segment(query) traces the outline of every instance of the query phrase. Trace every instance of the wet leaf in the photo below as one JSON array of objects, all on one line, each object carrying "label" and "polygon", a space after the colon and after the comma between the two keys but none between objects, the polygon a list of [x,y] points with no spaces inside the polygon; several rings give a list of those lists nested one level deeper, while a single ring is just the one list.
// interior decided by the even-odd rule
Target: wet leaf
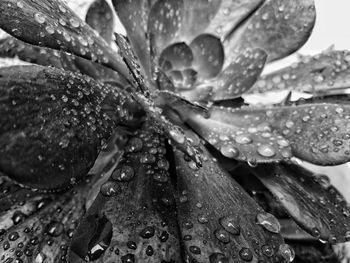
[{"label": "wet leaf", "polygon": [[63,69],[88,75],[95,79],[99,79],[104,81],[111,80],[118,83],[126,85],[128,84],[123,76],[119,74],[119,73],[101,65],[79,57],[64,52],[51,49],[28,44],[12,37],[10,37],[0,40],[0,57],[17,57],[21,60],[40,65],[47,66],[52,66]]},{"label": "wet leaf", "polygon": [[100,194],[82,221],[73,239],[70,253],[69,262],[84,262],[83,259],[97,260],[93,262],[114,262],[118,260],[122,262],[157,262],[180,262],[180,253],[175,212],[175,204],[168,171],[170,165],[165,156],[166,152],[164,141],[156,131],[148,126],[143,128],[135,137],[131,138],[127,146],[125,155],[112,174],[110,180],[101,186]]},{"label": "wet leaf", "polygon": [[103,85],[88,77],[70,72],[52,68],[33,66],[2,68],[0,72],[0,123],[0,156],[0,169],[19,182],[38,188],[54,188],[61,187],[84,177],[93,164],[101,147],[111,134],[116,124],[131,125],[135,120],[131,111],[136,110],[138,106],[132,102],[128,96],[114,88]]},{"label": "wet leaf", "polygon": [[[257,142],[261,139],[271,140],[268,144],[274,148],[275,154],[272,158],[278,158],[279,154],[276,150],[280,149],[281,156],[289,158],[291,155],[283,150],[291,148],[293,155],[299,158],[312,163],[322,165],[334,165],[344,163],[349,161],[350,155],[349,142],[350,138],[349,129],[350,108],[348,104],[324,103],[307,103],[294,106],[286,106],[262,108],[244,108],[240,109],[220,108],[214,107],[211,112],[211,117],[207,120],[194,115],[191,120],[196,126],[196,131],[201,134],[209,141],[211,134],[217,142],[219,135],[230,127],[238,127],[241,129],[245,127],[246,131],[242,134],[249,137],[258,135]],[[254,138],[251,138],[251,142],[247,143],[248,146],[254,144],[253,150],[258,151],[260,146],[254,143]],[[263,131],[271,132],[272,136],[264,137]],[[211,122],[217,126],[215,130]],[[244,145],[237,150],[244,149]],[[237,140],[238,134],[234,134],[235,137]],[[272,155],[272,151],[265,150],[268,152]],[[277,136],[277,140],[273,139]]]},{"label": "wet leaf", "polygon": [[315,56],[309,56],[301,57],[299,62],[288,67],[279,70],[270,74],[263,76],[249,92],[250,93],[264,92],[286,90],[306,92],[316,94],[325,94],[337,92],[339,93],[347,91],[350,85],[350,79],[348,78],[350,70],[350,52],[344,51],[326,51]]},{"label": "wet leaf", "polygon": [[[210,144],[219,150],[224,156],[238,160],[247,161],[253,165],[262,162],[275,162],[292,156],[291,152],[290,143],[278,133],[274,131],[269,127],[267,122],[262,121],[258,122],[249,122],[249,120],[244,119],[244,115],[232,113],[228,110],[214,107],[209,113],[210,117],[208,118],[189,112],[185,115],[182,115],[193,129]],[[226,112],[226,117],[230,119],[221,118],[221,112]]]},{"label": "wet leaf", "polygon": [[114,29],[114,20],[113,13],[109,5],[106,1],[107,0],[95,0],[90,7],[86,15],[86,23],[89,25],[99,33],[99,35],[103,37],[107,43],[111,43],[113,35]]},{"label": "wet leaf", "polygon": [[192,41],[190,45],[193,55],[194,60],[192,64],[193,68],[197,71],[199,77],[203,79],[209,79],[214,77],[218,75],[222,68],[225,57],[224,51],[220,40],[212,35],[208,34],[202,34],[197,37]]},{"label": "wet leaf", "polygon": [[[0,227],[2,236],[0,240],[0,251],[1,259],[5,262],[14,262],[16,261],[25,263],[36,262],[58,262],[66,259],[67,251],[70,240],[79,220],[84,213],[86,203],[89,198],[89,192],[93,186],[93,181],[89,183],[85,182],[77,186],[74,190],[70,190],[59,194],[34,192],[20,187],[13,187],[12,183],[1,177],[1,191],[7,190],[8,197],[0,197]],[[6,203],[10,206],[7,208],[3,207]]]},{"label": "wet leaf", "polygon": [[350,221],[350,212],[345,200],[335,188],[331,185],[328,177],[324,175],[317,175],[297,165],[287,164],[281,164],[277,165],[259,165],[257,168],[253,169],[254,173],[284,207],[295,221],[310,234],[319,239],[333,243],[344,242],[349,241]]},{"label": "wet leaf", "polygon": [[127,77],[127,71],[120,57],[116,52],[83,21],[78,17],[63,2],[50,0],[44,2],[40,1],[22,0],[17,1],[13,0],[5,0],[0,2],[0,11],[2,14],[0,21],[0,27],[8,33],[17,38],[25,42],[32,44],[73,53],[78,56],[92,60],[109,67],[117,71]]},{"label": "wet leaf", "polygon": [[112,0],[115,10],[118,16],[126,30],[129,39],[134,51],[140,62],[143,67],[143,71],[146,76],[151,76],[150,68],[150,52],[149,39],[146,38],[148,19],[148,17],[150,10],[149,0]]},{"label": "wet leaf", "polygon": [[[247,50],[236,58],[234,62],[233,62],[221,72],[218,76],[211,80],[205,82],[196,87],[196,91],[192,91],[195,93],[203,91],[204,92],[210,92],[211,97],[210,99],[215,101],[220,100],[226,100],[235,98],[239,97],[244,93],[249,90],[256,81],[260,75],[264,67],[267,55],[263,50],[257,49],[252,50]],[[193,94],[192,97],[196,97]]]},{"label": "wet leaf", "polygon": [[[279,234],[271,232],[261,225],[257,224],[258,215],[265,215],[265,213],[243,189],[209,157],[206,158],[202,168],[198,168],[182,153],[175,151],[175,157],[177,174],[178,192],[177,200],[179,221],[182,237],[186,252],[185,258],[199,262],[227,262],[231,261],[244,262],[263,260],[267,262],[290,262],[290,258],[283,258],[280,254],[286,252],[288,247],[283,244],[283,239]],[[274,218],[273,224],[278,225],[278,221]]]},{"label": "wet leaf", "polygon": [[313,0],[290,1],[288,0],[266,0],[264,4],[243,23],[236,29],[232,33],[227,39],[224,44],[226,53],[229,58],[237,56],[235,50],[239,52],[249,48],[260,48],[266,51],[268,55],[268,61],[270,61],[285,57],[300,48],[306,41],[309,37],[314,26],[315,20],[315,9]]},{"label": "wet leaf", "polygon": [[190,67],[192,63],[193,59],[193,54],[191,49],[186,43],[182,42],[178,42],[168,46],[164,49],[160,55],[159,62],[160,67],[165,71],[174,70],[181,70]]}]

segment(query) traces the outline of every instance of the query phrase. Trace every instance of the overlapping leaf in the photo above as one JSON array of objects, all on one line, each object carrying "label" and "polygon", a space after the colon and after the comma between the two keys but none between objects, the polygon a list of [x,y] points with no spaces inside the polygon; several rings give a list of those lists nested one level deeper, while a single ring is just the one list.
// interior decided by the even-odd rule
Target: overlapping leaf
[{"label": "overlapping leaf", "polygon": [[180,262],[180,253],[175,212],[175,204],[168,171],[169,164],[165,156],[166,151],[164,141],[154,129],[145,126],[142,131],[130,140],[126,148],[126,153],[109,180],[102,186],[98,197],[83,219],[73,239],[70,253],[69,262],[84,262],[84,260],[97,260],[93,262],[114,262],[118,261],[125,262]]},{"label": "overlapping leaf", "polygon": [[127,76],[125,67],[117,53],[83,21],[78,17],[63,2],[49,0],[44,2],[40,1],[20,0],[21,1],[5,0],[0,2],[0,11],[2,15],[0,19],[0,27],[8,33],[17,38],[31,44],[43,46],[72,53],[78,56],[92,60],[105,65]]},{"label": "overlapping leaf", "polygon": [[254,173],[284,207],[297,223],[308,232],[315,237],[332,243],[341,242],[347,242],[350,238],[350,212],[346,201],[334,187],[330,183],[329,179],[324,175],[316,175],[300,166],[288,164],[281,164],[277,165],[259,165],[257,168],[253,169]]},{"label": "overlapping leaf", "polygon": [[265,223],[271,226],[266,228],[259,224],[259,218],[266,214],[231,177],[227,174],[208,156],[200,169],[182,153],[175,151],[175,161],[177,170],[178,195],[177,199],[179,223],[186,252],[186,257],[189,261],[194,260],[198,262],[246,262],[262,260],[269,262],[290,262],[290,258],[286,256],[290,251],[278,233],[279,225],[277,219],[271,216]]},{"label": "overlapping leaf", "polygon": [[[291,147],[293,155],[309,162],[322,165],[333,165],[343,163],[350,159],[349,142],[350,138],[349,129],[350,109],[348,104],[322,103],[312,103],[293,106],[286,106],[266,108],[245,108],[236,110],[227,108],[226,109],[214,107],[211,112],[211,117],[207,119],[194,115],[188,115],[190,124],[194,127],[197,132],[213,145],[217,145],[222,152],[228,151],[231,152],[231,157],[246,160],[265,161],[274,160],[291,157],[290,150]],[[231,145],[226,149],[220,148],[224,145]]]},{"label": "overlapping leaf", "polygon": [[52,68],[47,68],[39,66],[20,66],[16,67],[4,68],[0,70],[0,96],[1,100],[0,109],[0,141],[1,149],[0,168],[11,177],[32,187],[51,188],[69,184],[70,180],[77,180],[83,177],[92,166],[101,147],[111,134],[116,124],[131,125],[135,120],[132,111],[137,110],[138,106],[132,102],[128,96],[121,92],[108,86],[104,86],[88,77]]},{"label": "overlapping leaf", "polygon": [[257,82],[253,89],[250,90],[249,93],[265,92],[273,91],[286,90],[306,92],[316,94],[330,94],[336,92],[345,92],[350,86],[350,81],[348,77],[350,72],[350,53],[346,51],[326,51],[315,56],[310,56],[302,57],[298,63],[264,76]]},{"label": "overlapping leaf", "polygon": [[309,37],[314,26],[316,13],[313,0],[290,1],[288,0],[266,0],[263,4],[256,12],[252,13],[238,28],[234,30],[224,43],[225,49],[227,51],[228,61],[232,61],[231,57],[236,57],[235,50],[242,51],[248,48],[260,48],[266,51],[268,55],[268,61],[275,60],[286,56],[300,48],[306,41]]}]

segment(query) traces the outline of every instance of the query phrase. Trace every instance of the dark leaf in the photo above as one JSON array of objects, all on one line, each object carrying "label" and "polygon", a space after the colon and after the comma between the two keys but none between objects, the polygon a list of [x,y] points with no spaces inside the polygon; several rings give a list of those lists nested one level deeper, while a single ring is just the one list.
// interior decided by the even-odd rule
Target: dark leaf
[{"label": "dark leaf", "polygon": [[0,169],[14,179],[24,184],[39,188],[58,188],[80,179],[85,176],[93,164],[101,147],[111,134],[116,125],[133,125],[136,121],[131,111],[137,110],[137,105],[132,102],[128,96],[114,88],[103,85],[86,76],[76,74],[57,69],[38,66],[21,66],[17,67],[2,68],[0,72],[0,146]]},{"label": "dark leaf", "polygon": [[[232,142],[239,152],[244,150],[247,147],[251,147],[251,155],[247,154],[248,160],[251,160],[253,154],[259,151],[260,155],[267,155],[265,159],[281,159],[280,156],[290,158],[291,156],[288,150],[291,146],[293,155],[299,158],[312,163],[322,165],[334,165],[343,163],[350,160],[350,148],[349,150],[350,130],[350,106],[347,104],[325,103],[309,103],[292,106],[287,106],[263,108],[258,108],[226,109],[214,107],[211,111],[211,117],[206,119],[193,115],[188,115],[192,124],[198,133],[205,137],[210,142],[212,138],[212,144],[221,146],[225,141]],[[236,142],[238,137],[241,142],[247,143],[242,145],[235,144],[233,138]],[[228,139],[222,135],[226,131]],[[251,138],[242,140],[242,136]],[[237,157],[232,157],[245,160],[238,155]],[[257,144],[261,141],[262,145]],[[270,133],[270,135],[264,133],[266,132]],[[267,149],[263,143],[266,143]],[[258,162],[261,158],[256,159]]]},{"label": "dark leaf", "polygon": [[123,76],[119,74],[119,73],[101,65],[90,61],[64,52],[32,45],[23,42],[12,37],[10,37],[0,40],[0,57],[17,57],[24,61],[45,66],[51,66],[75,72],[79,72],[92,77],[95,79],[100,79],[104,81],[108,80],[112,80],[124,85],[128,84]]},{"label": "dark leaf", "polygon": [[253,169],[254,173],[284,207],[297,223],[308,232],[316,238],[333,243],[350,241],[350,212],[345,200],[335,188],[331,185],[328,177],[324,175],[317,175],[297,165],[287,164],[280,164],[278,165],[259,165],[257,168]]},{"label": "dark leaf", "polygon": [[106,1],[107,0],[95,0],[90,7],[86,15],[85,19],[87,24],[89,25],[98,32],[100,36],[104,38],[106,42],[110,44],[112,40],[114,29],[114,20],[113,13],[109,5]]},{"label": "dark leaf", "polygon": [[[218,166],[208,155],[202,168],[198,168],[182,153],[176,151],[175,156],[177,172],[178,194],[177,201],[179,222],[188,261],[195,260],[203,263],[222,262],[246,262],[262,260],[269,262],[290,262],[291,258],[285,256],[292,253],[288,246],[283,244],[283,240],[279,233],[279,223],[273,216],[264,212],[235,181]],[[270,216],[264,222],[259,219],[266,215]]]},{"label": "dark leaf", "polygon": [[114,7],[119,18],[123,24],[125,28],[132,47],[140,61],[144,72],[146,76],[151,76],[150,68],[150,51],[149,40],[146,36],[147,31],[148,17],[150,11],[149,0],[112,0]]},{"label": "dark leaf", "polygon": [[266,51],[268,55],[268,61],[270,61],[285,57],[297,50],[304,44],[309,37],[314,26],[316,14],[313,0],[302,0],[298,1],[280,0],[267,0],[261,7],[236,29],[232,33],[224,44],[226,53],[229,61],[233,61],[229,58],[238,54],[233,51],[242,51],[248,48],[260,48]]},{"label": "dark leaf", "polygon": [[337,92],[346,92],[350,86],[350,78],[348,77],[350,73],[350,52],[344,51],[328,51],[317,55],[302,57],[298,63],[269,74],[262,77],[250,91],[251,93],[286,90],[306,92],[316,94],[325,94]]},{"label": "dark leaf", "polygon": [[69,262],[84,262],[84,259],[96,260],[95,262],[149,262],[180,262],[180,252],[175,211],[175,204],[168,171],[170,165],[165,156],[166,152],[163,138],[153,129],[145,126],[136,136],[131,139],[126,147],[125,155],[112,174],[110,179],[102,186],[98,197],[81,222],[73,240],[70,250]]},{"label": "dark leaf", "polygon": [[78,17],[63,2],[50,0],[44,2],[37,0],[22,0],[18,1],[12,0],[4,0],[0,2],[0,11],[2,15],[0,19],[0,27],[8,33],[25,42],[32,44],[73,53],[78,56],[92,60],[109,67],[117,71],[127,77],[127,71],[119,55],[83,21]]},{"label": "dark leaf", "polygon": [[0,227],[2,236],[0,240],[0,250],[1,260],[5,262],[21,262],[25,263],[38,262],[59,262],[66,259],[67,251],[70,240],[79,220],[83,215],[85,211],[85,206],[89,199],[89,193],[92,188],[95,180],[89,183],[85,182],[79,185],[74,190],[56,194],[49,194],[31,191],[14,185],[2,177],[1,191],[7,190],[7,196],[0,198]]}]

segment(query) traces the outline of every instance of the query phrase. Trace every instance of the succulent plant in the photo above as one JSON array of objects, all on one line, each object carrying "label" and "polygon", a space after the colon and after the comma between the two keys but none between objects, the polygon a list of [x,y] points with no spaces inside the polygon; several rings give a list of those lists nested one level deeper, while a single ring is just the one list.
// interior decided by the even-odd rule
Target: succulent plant
[{"label": "succulent plant", "polygon": [[[0,68],[0,262],[9,262],[168,262],[292,262],[295,256],[291,243],[298,239],[327,242],[333,244],[350,240],[350,212],[346,201],[324,175],[316,174],[303,167],[301,161],[322,165],[336,165],[350,161],[350,107],[344,91],[348,86],[349,52],[332,50],[314,57],[304,57],[299,63],[273,73],[260,76],[265,65],[295,52],[306,42],[312,31],[316,16],[313,0],[112,0],[113,7],[104,0],[96,0],[89,9],[84,22],[61,0],[0,0],[0,27],[10,35],[0,40],[0,57],[17,57],[30,63]],[[290,94],[280,103],[261,106],[245,104],[242,95],[281,90],[300,91],[312,94],[310,99],[291,101]],[[126,29],[127,37],[114,32],[114,9]],[[328,254],[321,260],[336,260],[329,247],[322,252],[312,245],[310,250]],[[309,257],[297,244],[297,254]]]}]

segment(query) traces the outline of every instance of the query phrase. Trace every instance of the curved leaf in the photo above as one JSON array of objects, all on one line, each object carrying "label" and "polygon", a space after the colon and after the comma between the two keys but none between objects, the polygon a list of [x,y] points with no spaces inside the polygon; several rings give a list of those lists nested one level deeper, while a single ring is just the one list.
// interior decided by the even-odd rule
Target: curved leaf
[{"label": "curved leaf", "polygon": [[350,212],[346,201],[334,187],[330,183],[328,178],[323,175],[317,175],[297,165],[285,164],[277,165],[259,165],[257,168],[253,169],[254,173],[284,207],[297,223],[313,236],[319,239],[327,241],[332,243],[345,242],[349,240],[350,222]]},{"label": "curved leaf", "polygon": [[106,1],[107,0],[95,0],[89,8],[85,19],[87,24],[89,25],[99,33],[99,35],[103,37],[107,43],[111,43],[113,35],[114,29],[114,20],[113,13],[109,5]]},{"label": "curved leaf", "polygon": [[[302,0],[298,1],[280,0],[266,0],[262,6],[243,23],[239,27],[234,30],[224,43],[226,53],[229,58],[237,56],[235,51],[239,53],[247,48],[259,48],[265,50],[268,55],[268,61],[270,61],[285,57],[300,48],[306,41],[309,37],[314,26],[316,14],[313,0]],[[231,62],[233,59],[229,59]]]},{"label": "curved leaf", "polygon": [[18,1],[12,0],[4,0],[0,2],[0,11],[2,15],[0,19],[0,27],[8,33],[17,38],[25,42],[32,44],[73,53],[78,56],[92,60],[109,67],[117,71],[127,77],[127,71],[119,55],[83,21],[78,17],[63,2],[50,0],[44,2],[37,0],[22,0]]},{"label": "curved leaf", "polygon": [[116,124],[131,125],[136,121],[131,111],[137,110],[138,106],[132,102],[130,98],[116,89],[109,86],[104,86],[88,77],[52,68],[47,68],[39,66],[24,66],[18,67],[2,68],[0,72],[0,146],[0,169],[6,173],[12,178],[24,184],[39,188],[55,188],[63,186],[80,179],[85,176],[93,164],[101,147],[111,134]]},{"label": "curved leaf", "polygon": [[350,78],[348,77],[350,73],[350,52],[346,51],[327,51],[315,56],[310,56],[302,57],[298,63],[282,69],[267,75],[263,76],[249,92],[250,93],[264,92],[286,90],[306,92],[316,94],[328,94],[336,92],[342,93],[350,88]]},{"label": "curved leaf", "polygon": [[[205,263],[218,262],[246,262],[262,260],[269,262],[290,262],[290,258],[284,258],[283,254],[290,248],[283,244],[283,239],[276,231],[272,232],[257,223],[259,217],[266,214],[233,179],[220,168],[208,155],[207,151],[203,153],[207,156],[202,168],[198,168],[182,153],[175,151],[175,160],[177,173],[178,193],[177,201],[179,222],[188,261],[194,260]],[[279,226],[277,219],[271,217],[268,222],[275,226]]]},{"label": "curved leaf", "polygon": [[[334,165],[343,163],[350,160],[350,151],[349,147],[350,133],[350,106],[347,104],[325,103],[309,103],[297,105],[263,108],[248,108],[234,109],[213,107],[210,113],[211,117],[207,120],[194,115],[188,115],[191,121],[196,128],[197,132],[206,138],[210,143],[210,135],[215,139],[214,144],[218,141],[220,146],[225,140],[225,137],[219,141],[219,137],[222,132],[221,130],[229,132],[232,127],[237,127],[245,130],[243,134],[246,137],[256,136],[256,143],[252,137],[246,145],[253,145],[254,154],[258,149],[260,140],[271,138],[271,142],[267,143],[274,149],[263,149],[267,154],[272,155],[272,159],[280,156],[277,149],[287,149],[292,148],[293,155],[299,158],[312,163],[322,165]],[[239,146],[235,145],[239,152],[244,150],[245,145]],[[284,150],[280,153],[284,157],[291,157],[290,153],[283,154]],[[264,131],[267,131],[274,136],[262,134]],[[238,134],[233,134],[237,140]],[[247,155],[248,159],[252,159],[250,155]],[[240,156],[235,157],[231,157],[240,159]],[[213,127],[212,122],[217,127]],[[233,141],[230,138],[228,142]],[[278,140],[275,139],[277,135]]]},{"label": "curved leaf", "polygon": [[81,222],[72,242],[68,262],[84,262],[84,259],[95,260],[94,262],[131,262],[180,262],[180,251],[175,213],[175,204],[168,171],[169,164],[165,156],[166,151],[164,141],[154,129],[146,126],[136,135],[131,139],[126,147],[126,153],[109,180],[102,186],[98,197]]}]

